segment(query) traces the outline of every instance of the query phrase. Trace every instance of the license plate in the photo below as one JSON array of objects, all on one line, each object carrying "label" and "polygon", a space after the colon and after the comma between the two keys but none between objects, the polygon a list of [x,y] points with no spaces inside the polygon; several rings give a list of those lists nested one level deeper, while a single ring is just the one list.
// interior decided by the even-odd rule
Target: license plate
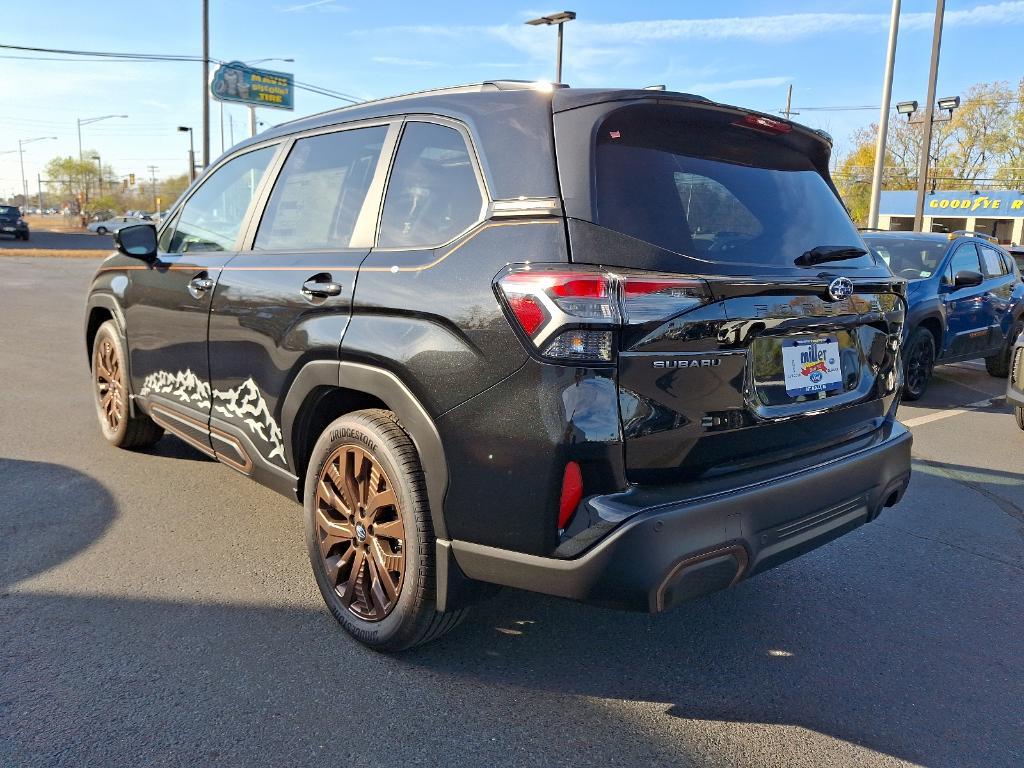
[{"label": "license plate", "polygon": [[797,396],[811,393],[831,391],[842,388],[842,372],[838,341],[833,336],[809,339],[791,339],[783,341],[782,352],[785,387],[788,395]]},{"label": "license plate", "polygon": [[17,231],[15,227],[8,226],[4,226],[3,229],[4,232],[12,232]]}]

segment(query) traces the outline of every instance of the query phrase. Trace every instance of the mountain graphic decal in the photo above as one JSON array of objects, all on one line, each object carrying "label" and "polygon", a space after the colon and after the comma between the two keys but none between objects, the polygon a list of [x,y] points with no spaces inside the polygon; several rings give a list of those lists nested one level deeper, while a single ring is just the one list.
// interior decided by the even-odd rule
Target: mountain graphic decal
[{"label": "mountain graphic decal", "polygon": [[175,398],[186,404],[199,409],[210,408],[212,395],[213,411],[229,418],[233,417],[243,424],[251,436],[257,438],[270,447],[267,457],[285,463],[282,433],[259,389],[251,377],[233,389],[211,391],[210,385],[203,381],[190,370],[180,372],[157,371],[145,377],[139,396],[155,393]]}]

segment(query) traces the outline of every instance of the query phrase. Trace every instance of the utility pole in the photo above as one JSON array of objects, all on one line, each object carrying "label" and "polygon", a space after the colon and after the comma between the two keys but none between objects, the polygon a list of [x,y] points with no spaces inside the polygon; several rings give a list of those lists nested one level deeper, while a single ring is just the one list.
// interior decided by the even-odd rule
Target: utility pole
[{"label": "utility pole", "polygon": [[257,122],[256,118],[255,107],[249,105],[249,120],[250,138],[254,137],[257,132]]},{"label": "utility pole", "polygon": [[793,86],[791,83],[788,87],[786,105],[785,109],[779,112],[787,118],[789,121],[793,115],[798,115],[801,113],[793,111],[792,106],[792,98]]},{"label": "utility pole", "polygon": [[925,103],[922,130],[922,140],[919,164],[917,195],[915,210],[914,231],[922,232],[924,203],[927,187],[927,178],[929,167],[932,130],[934,116],[936,87],[944,13],[944,0],[936,0],[936,7],[927,97]]},{"label": "utility pole", "polygon": [[209,0],[202,0],[202,42],[203,56],[202,77],[203,81],[202,85],[203,93],[202,105],[203,119],[202,159],[203,169],[209,165],[210,145],[210,120],[209,97]]},{"label": "utility pole", "polygon": [[157,208],[156,185],[156,177],[155,175],[158,167],[154,165],[150,165],[146,167],[151,177],[151,186],[154,212],[158,214]]},{"label": "utility pole", "polygon": [[40,208],[38,209],[43,210],[43,200],[41,184],[41,175],[37,173],[38,206]]},{"label": "utility pole", "polygon": [[882,98],[872,180],[868,222],[868,228],[878,228],[880,197],[886,153],[894,64],[897,45],[901,0],[893,0],[888,41],[886,64],[883,82]]}]

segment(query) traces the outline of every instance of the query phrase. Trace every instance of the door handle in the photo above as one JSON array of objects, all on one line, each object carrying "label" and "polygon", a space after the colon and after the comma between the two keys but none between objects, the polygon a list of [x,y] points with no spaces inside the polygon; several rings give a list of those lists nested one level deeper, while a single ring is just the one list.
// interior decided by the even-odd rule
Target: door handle
[{"label": "door handle", "polygon": [[191,295],[197,299],[201,298],[204,293],[214,287],[215,281],[207,276],[203,273],[192,279],[188,284],[188,289]]},{"label": "door handle", "polygon": [[343,286],[338,283],[331,281],[330,275],[318,275],[304,282],[301,289],[302,294],[308,298],[324,298],[337,296],[341,294],[343,290]]}]

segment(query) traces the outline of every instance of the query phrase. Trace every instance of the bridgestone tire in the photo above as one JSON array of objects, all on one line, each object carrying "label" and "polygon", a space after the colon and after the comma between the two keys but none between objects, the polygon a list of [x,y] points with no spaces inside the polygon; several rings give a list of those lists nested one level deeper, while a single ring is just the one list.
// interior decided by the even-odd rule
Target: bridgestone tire
[{"label": "bridgestone tire", "polygon": [[[377,408],[349,413],[328,425],[314,446],[305,476],[304,497],[307,549],[317,585],[331,614],[353,638],[372,649],[388,652],[402,651],[438,638],[458,625],[464,617],[466,609],[438,613],[436,606],[435,540],[420,462],[413,443],[392,412]],[[387,486],[394,491],[397,503],[388,508],[404,527],[401,551],[404,562],[400,588],[383,617],[370,620],[360,616],[344,601],[340,590],[358,603],[364,586],[351,593],[341,584],[355,563],[360,563],[357,552],[339,572],[338,564],[351,547],[363,547],[368,559],[373,543],[370,537],[347,544],[344,538],[324,556],[320,544],[328,539],[323,532],[319,509],[323,502],[318,494],[321,477],[331,477],[341,466],[346,446],[351,446],[377,464],[387,479]],[[342,506],[352,512],[355,520],[359,519],[346,490],[337,494]],[[326,505],[332,520],[346,517],[334,506]],[[374,584],[366,570],[360,584]],[[328,573],[328,558],[335,569],[333,577]],[[373,531],[372,523],[364,531]]]},{"label": "bridgestone tire", "polygon": [[[126,353],[117,327],[112,319],[101,324],[94,339],[91,361],[94,401],[101,431],[105,439],[116,447],[129,449],[149,447],[162,437],[164,430],[147,416],[138,411],[131,417],[128,399],[127,370],[125,366]],[[104,404],[104,395],[100,382],[101,374],[97,362],[104,351],[108,352],[107,359],[116,361],[120,392],[109,412]],[[103,350],[108,343],[111,348]]]},{"label": "bridgestone tire", "polygon": [[986,369],[991,376],[999,378],[1008,378],[1012,352],[1016,341],[1024,328],[1024,321],[1017,320],[1012,326],[1003,349],[996,355],[985,358]]}]

